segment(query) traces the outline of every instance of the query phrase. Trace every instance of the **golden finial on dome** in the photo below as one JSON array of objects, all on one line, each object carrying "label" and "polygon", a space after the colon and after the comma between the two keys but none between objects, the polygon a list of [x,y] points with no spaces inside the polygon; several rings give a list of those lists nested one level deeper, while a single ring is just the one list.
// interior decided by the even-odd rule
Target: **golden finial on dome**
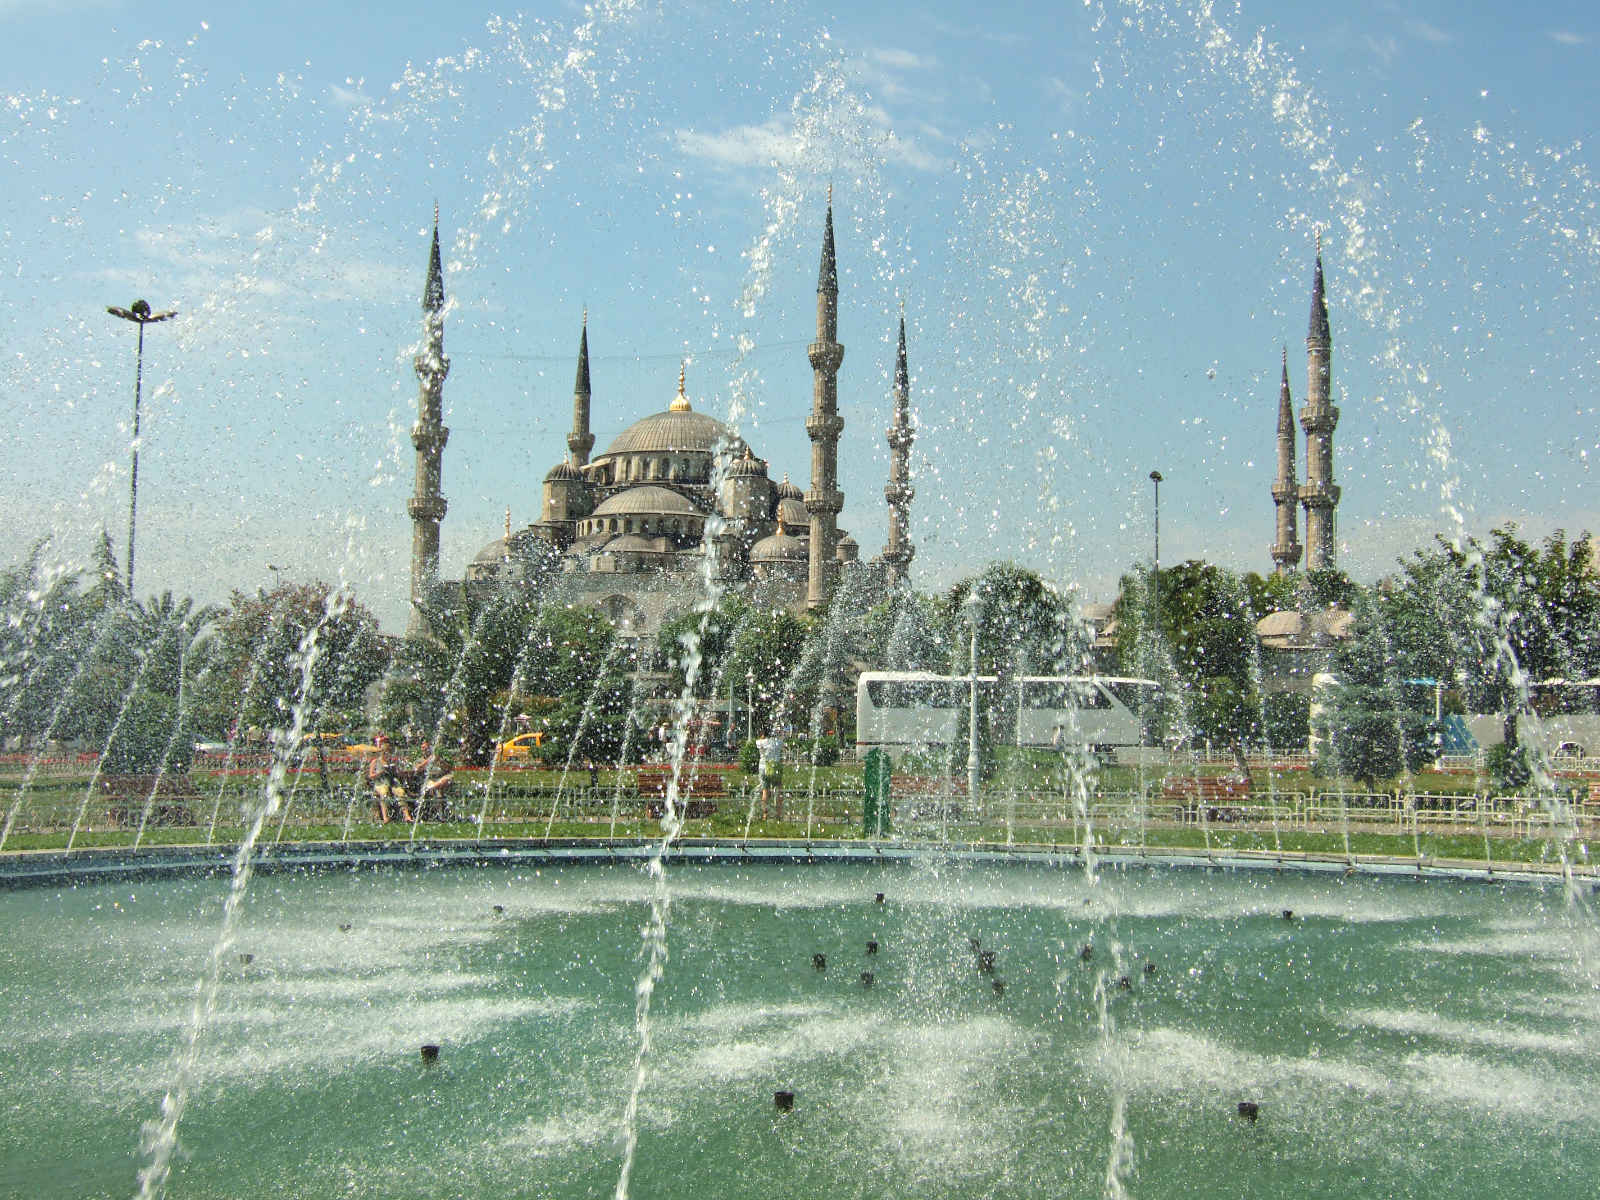
[{"label": "golden finial on dome", "polygon": [[505,536],[508,540],[511,535],[511,510],[508,505],[505,512]]},{"label": "golden finial on dome", "polygon": [[691,411],[691,406],[685,391],[685,372],[686,364],[681,362],[677,394],[669,406],[669,412],[686,412]]}]

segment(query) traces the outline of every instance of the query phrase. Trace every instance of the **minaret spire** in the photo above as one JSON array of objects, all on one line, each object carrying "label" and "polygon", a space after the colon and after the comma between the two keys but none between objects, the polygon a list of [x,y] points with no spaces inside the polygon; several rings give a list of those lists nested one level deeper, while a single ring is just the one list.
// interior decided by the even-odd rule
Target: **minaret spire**
[{"label": "minaret spire", "polygon": [[884,493],[889,509],[889,537],[882,556],[886,571],[886,582],[890,590],[905,581],[915,549],[908,536],[910,504],[915,492],[909,478],[909,454],[915,435],[909,412],[909,381],[904,314],[903,309],[899,321],[898,344],[894,377],[892,422],[886,432],[890,451],[890,473]]},{"label": "minaret spire", "polygon": [[837,403],[837,374],[845,349],[837,340],[838,290],[832,205],[832,189],[830,183],[818,285],[816,339],[808,348],[808,358],[813,368],[813,407],[805,425],[812,444],[811,487],[804,498],[810,521],[807,605],[812,608],[823,606],[832,594],[837,572],[836,552],[839,539],[837,520],[844,499],[837,485],[837,450],[843,423]]},{"label": "minaret spire", "polygon": [[581,469],[587,464],[596,439],[590,429],[591,401],[589,353],[587,335],[587,307],[583,311],[583,319],[574,391],[573,430],[566,439],[573,464],[576,468]]},{"label": "minaret spire", "polygon": [[1331,404],[1331,334],[1326,303],[1320,235],[1316,255],[1307,345],[1307,402],[1300,413],[1300,423],[1306,434],[1306,482],[1298,491],[1305,514],[1306,540],[1306,566],[1308,570],[1331,569],[1335,564],[1334,513],[1342,491],[1333,483],[1333,455],[1332,436],[1339,418],[1339,409]]},{"label": "minaret spire", "polygon": [[1283,351],[1277,427],[1277,472],[1272,489],[1276,512],[1276,539],[1270,551],[1278,574],[1283,575],[1298,567],[1302,550],[1297,533],[1296,504],[1298,497],[1295,462],[1295,448],[1296,434],[1287,365],[1287,347]]},{"label": "minaret spire", "polygon": [[413,525],[410,597],[411,607],[407,630],[408,636],[421,636],[428,631],[421,607],[438,579],[441,523],[448,506],[441,492],[443,451],[450,431],[442,424],[442,389],[451,364],[443,349],[443,314],[445,303],[439,235],[438,207],[436,203],[427,275],[422,299],[425,333],[423,349],[414,357],[414,369],[419,381],[418,412],[411,436],[416,453],[414,493],[406,506]]}]

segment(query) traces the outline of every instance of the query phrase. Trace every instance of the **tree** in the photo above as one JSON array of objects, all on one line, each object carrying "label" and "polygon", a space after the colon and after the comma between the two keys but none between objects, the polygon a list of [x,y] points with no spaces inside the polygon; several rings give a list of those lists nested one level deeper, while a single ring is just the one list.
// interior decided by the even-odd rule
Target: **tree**
[{"label": "tree", "polygon": [[1371,789],[1396,777],[1403,770],[1415,770],[1431,755],[1433,744],[1428,716],[1406,705],[1401,677],[1396,674],[1392,645],[1378,604],[1369,595],[1358,593],[1352,637],[1335,649],[1329,661],[1331,680],[1323,692],[1314,720],[1319,747],[1318,766],[1324,774],[1349,776]]},{"label": "tree", "polygon": [[[483,764],[492,756],[497,738],[518,712],[533,713],[555,734],[548,752],[565,754],[589,695],[625,693],[616,673],[629,666],[612,653],[616,632],[603,615],[592,608],[542,604],[538,593],[504,589],[485,594],[464,589],[456,606],[429,609],[430,636],[406,639],[385,678],[379,716],[387,729],[416,731],[441,745],[456,744],[465,762]],[[625,701],[614,697],[600,707],[595,737],[600,739],[615,717],[614,706]],[[604,757],[597,742],[594,756]]]},{"label": "tree", "polygon": [[942,628],[938,598],[905,587],[893,591],[867,613],[863,622],[863,649],[865,660],[874,670],[947,672],[952,658],[946,631]]},{"label": "tree", "polygon": [[808,623],[782,607],[752,610],[735,635],[727,661],[725,678],[737,689],[747,689],[758,710],[754,725],[757,735],[770,732],[782,712],[787,718],[811,710],[817,680],[797,678],[797,673],[806,655],[807,641],[812,631]]},{"label": "tree", "polygon": [[[1114,610],[1119,658],[1124,672],[1154,678],[1165,686],[1167,712],[1162,715],[1168,731],[1177,728],[1197,738],[1233,748],[1241,757],[1245,743],[1265,738],[1262,699],[1258,685],[1256,622],[1293,601],[1296,582],[1248,574],[1241,578],[1211,564],[1193,559],[1159,572],[1159,606],[1151,604],[1147,571],[1125,575]],[[1152,638],[1150,624],[1158,606],[1159,638]]]},{"label": "tree", "polygon": [[[288,730],[297,704],[305,705],[305,729],[353,723],[363,709],[366,690],[383,672],[387,659],[375,616],[346,591],[319,581],[305,584],[285,583],[268,592],[250,594],[235,590],[217,620],[216,662],[200,699],[200,723],[220,736],[247,727]],[[306,663],[311,665],[308,687],[302,687]]]},{"label": "tree", "polygon": [[1487,546],[1473,538],[1458,544],[1439,538],[1429,550],[1419,550],[1401,562],[1401,575],[1380,597],[1403,678],[1438,680],[1461,688],[1460,704],[1473,711],[1504,713],[1507,742],[1516,745],[1518,712],[1529,682],[1552,678],[1591,678],[1600,672],[1600,598],[1588,535],[1569,543],[1560,529],[1537,548],[1518,537],[1514,525],[1492,530]]}]

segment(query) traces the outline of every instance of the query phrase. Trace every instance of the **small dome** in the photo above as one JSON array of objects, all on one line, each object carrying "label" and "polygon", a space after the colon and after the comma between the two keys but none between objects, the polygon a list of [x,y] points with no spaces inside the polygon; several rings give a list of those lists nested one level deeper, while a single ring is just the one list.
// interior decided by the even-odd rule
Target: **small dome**
[{"label": "small dome", "polygon": [[859,543],[847,532],[839,541],[836,548],[836,559],[841,562],[850,563],[858,561],[859,557]]},{"label": "small dome", "polygon": [[755,541],[749,553],[750,562],[805,562],[808,558],[808,551],[804,542],[781,531]]},{"label": "small dome", "polygon": [[704,515],[687,498],[677,491],[661,486],[645,484],[628,488],[607,498],[594,509],[592,517],[637,515],[700,516]]},{"label": "small dome", "polygon": [[1353,633],[1354,615],[1348,611],[1334,607],[1307,613],[1294,610],[1273,612],[1256,623],[1256,633],[1263,646],[1269,649],[1305,649],[1332,641],[1346,641]]},{"label": "small dome", "polygon": [[473,565],[492,565],[501,563],[516,557],[516,551],[511,538],[507,537],[493,541],[481,549],[474,557],[472,561]]},{"label": "small dome", "polygon": [[777,497],[780,501],[787,500],[803,501],[804,493],[800,488],[791,483],[786,473],[777,488]]},{"label": "small dome", "polygon": [[798,498],[780,498],[777,507],[777,520],[780,525],[797,530],[808,527],[810,519],[803,502]]},{"label": "small dome", "polygon": [[1304,615],[1297,611],[1288,610],[1270,613],[1258,621],[1256,625],[1257,636],[1264,641],[1270,639],[1296,639],[1302,635],[1304,627]]},{"label": "small dome", "polygon": [[544,478],[546,482],[550,482],[563,480],[582,481],[582,474],[569,461],[565,460],[551,468]]},{"label": "small dome", "polygon": [[744,454],[734,459],[729,466],[726,473],[728,478],[743,477],[764,477],[766,473],[766,463],[754,456],[750,448],[746,445]]}]

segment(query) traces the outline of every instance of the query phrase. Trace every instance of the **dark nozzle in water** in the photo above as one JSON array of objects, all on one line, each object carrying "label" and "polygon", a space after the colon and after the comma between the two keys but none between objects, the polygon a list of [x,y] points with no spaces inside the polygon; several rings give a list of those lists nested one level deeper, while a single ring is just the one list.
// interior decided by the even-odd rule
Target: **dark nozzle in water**
[{"label": "dark nozzle in water", "polygon": [[1086,963],[1092,960],[1094,953],[1094,949],[1092,943],[1083,945],[1079,953],[1079,958]]},{"label": "dark nozzle in water", "polygon": [[505,911],[504,905],[496,904],[493,907],[493,912],[498,915],[503,915]]},{"label": "dark nozzle in water", "polygon": [[1158,972],[1158,966],[1153,962],[1146,962],[1144,969],[1145,976],[1155,976]]},{"label": "dark nozzle in water", "polygon": [[816,971],[821,972],[825,971],[827,966],[827,960],[825,954],[819,953],[815,953],[812,957],[812,963]]},{"label": "dark nozzle in water", "polygon": [[874,955],[878,953],[879,947],[878,941],[874,940],[869,940],[866,944],[866,953],[870,955]]},{"label": "dark nozzle in water", "polygon": [[341,923],[338,927],[340,932],[350,932],[353,926],[349,923]]},{"label": "dark nozzle in water", "polygon": [[885,902],[885,893],[881,892],[877,892],[875,895],[875,903],[882,904]]},{"label": "dark nozzle in water", "polygon": [[243,953],[239,955],[239,960],[242,965],[248,965],[253,962],[254,956],[252,953]]},{"label": "dark nozzle in water", "polygon": [[863,987],[869,988],[873,986],[875,979],[873,972],[867,971],[863,971],[860,976],[860,980]]},{"label": "dark nozzle in water", "polygon": [[1281,914],[1283,919],[1286,921],[1293,921],[1295,918],[1294,910],[1290,909],[1284,909]]},{"label": "dark nozzle in water", "polygon": [[1258,1103],[1253,1101],[1240,1101],[1237,1106],[1238,1115],[1253,1123],[1258,1119],[1259,1111]]},{"label": "dark nozzle in water", "polygon": [[438,1061],[440,1050],[440,1046],[436,1044],[423,1044],[420,1049],[421,1060],[426,1065],[432,1065]]},{"label": "dark nozzle in water", "polygon": [[1124,975],[1118,978],[1117,983],[1117,987],[1121,990],[1131,990],[1132,986],[1131,977]]},{"label": "dark nozzle in water", "polygon": [[777,1110],[781,1112],[789,1112],[794,1109],[795,1095],[793,1091],[779,1090],[774,1093],[774,1103]]},{"label": "dark nozzle in water", "polygon": [[978,953],[977,960],[977,967],[980,972],[992,975],[996,964],[996,952],[992,950],[983,950]]},{"label": "dark nozzle in water", "polygon": [[1003,995],[1005,990],[1005,983],[1001,980],[997,978],[992,980],[992,988],[993,992],[997,997]]},{"label": "dark nozzle in water", "polygon": [[969,938],[969,947],[974,953],[978,953],[981,948],[981,942],[977,937],[973,936]]}]

